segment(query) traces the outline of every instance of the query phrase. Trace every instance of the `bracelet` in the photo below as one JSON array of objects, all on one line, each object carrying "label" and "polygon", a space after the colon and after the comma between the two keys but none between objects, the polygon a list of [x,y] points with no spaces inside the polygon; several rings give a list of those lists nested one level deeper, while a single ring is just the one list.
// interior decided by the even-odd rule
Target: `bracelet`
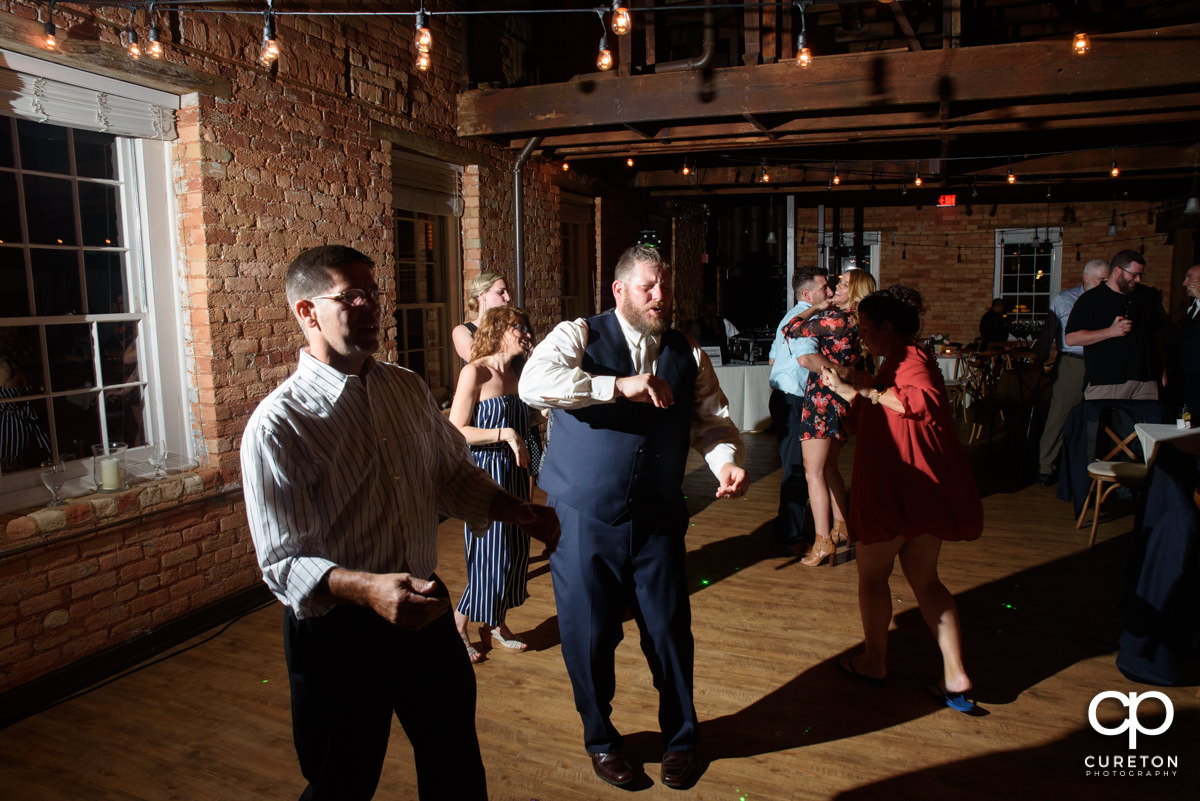
[{"label": "bracelet", "polygon": [[872,405],[878,405],[880,401],[882,394],[878,389],[872,388],[868,394],[869,399]]}]

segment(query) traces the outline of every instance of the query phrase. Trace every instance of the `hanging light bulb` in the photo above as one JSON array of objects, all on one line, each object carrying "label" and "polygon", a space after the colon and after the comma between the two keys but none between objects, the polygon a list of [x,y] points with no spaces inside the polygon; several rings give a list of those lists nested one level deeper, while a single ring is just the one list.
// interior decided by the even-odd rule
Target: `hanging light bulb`
[{"label": "hanging light bulb", "polygon": [[1008,169],[1007,178],[1007,183],[1011,184],[1015,184],[1016,180],[1016,177],[1012,170],[1010,161]]},{"label": "hanging light bulb", "polygon": [[769,183],[771,179],[767,167],[765,159],[764,159],[760,168],[760,172],[759,183]]},{"label": "hanging light bulb", "polygon": [[689,164],[687,159],[685,157],[681,171],[681,175],[687,176],[691,174],[691,168]]},{"label": "hanging light bulb", "polygon": [[147,51],[152,58],[159,59],[163,56],[163,47],[160,40],[160,34],[155,13],[155,7],[153,3],[149,7],[149,14],[151,22],[148,34],[148,42]]},{"label": "hanging light bulb", "polygon": [[1111,218],[1110,224],[1107,230],[1107,235],[1111,237],[1117,236],[1118,231],[1117,227],[1116,212],[1114,207]]},{"label": "hanging light bulb", "polygon": [[432,35],[428,25],[428,18],[426,13],[423,8],[416,14],[416,35],[415,42],[418,52],[429,53],[432,46]]},{"label": "hanging light bulb", "polygon": [[1075,55],[1080,56],[1087,55],[1091,48],[1090,40],[1085,32],[1077,32],[1074,36],[1072,44],[1072,51]]},{"label": "hanging light bulb", "polygon": [[56,28],[53,21],[53,12],[54,2],[49,2],[47,8],[47,18],[44,25],[44,31],[45,37],[43,41],[44,49],[51,50],[57,50],[57,45]]},{"label": "hanging light bulb", "polygon": [[600,42],[598,55],[596,63],[597,68],[602,71],[606,71],[611,70],[614,64],[614,60],[613,55],[607,44],[606,36],[602,35]]},{"label": "hanging light bulb", "polygon": [[913,182],[915,187],[922,187],[923,181],[919,172],[917,172]]},{"label": "hanging light bulb", "polygon": [[564,161],[562,164],[562,169],[564,172],[569,171],[570,167],[568,162]]},{"label": "hanging light bulb", "polygon": [[835,161],[832,180],[832,185],[840,185],[841,181],[838,171],[837,165]]},{"label": "hanging light bulb", "polygon": [[633,167],[634,165],[634,160],[631,156],[626,159],[626,163],[627,167]]},{"label": "hanging light bulb", "polygon": [[1115,178],[1119,176],[1120,171],[1117,165],[1115,154],[1115,148],[1113,148],[1112,155],[1112,160],[1111,164],[1110,173],[1111,177]]},{"label": "hanging light bulb", "polygon": [[621,36],[629,33],[632,26],[630,13],[626,7],[618,0],[614,0],[612,7],[612,16],[611,27],[614,34]]},{"label": "hanging light bulb", "polygon": [[129,57],[136,60],[141,57],[141,51],[136,30],[131,26],[127,31],[127,53]]},{"label": "hanging light bulb", "polygon": [[802,2],[800,5],[802,29],[797,39],[796,50],[797,51],[796,62],[799,67],[807,69],[811,65],[813,57],[811,51],[807,45],[805,9],[807,3]]},{"label": "hanging light bulb", "polygon": [[277,60],[280,53],[276,37],[274,16],[271,7],[274,3],[268,3],[268,9],[264,14],[264,25],[259,56],[260,63],[265,66],[269,66]]}]

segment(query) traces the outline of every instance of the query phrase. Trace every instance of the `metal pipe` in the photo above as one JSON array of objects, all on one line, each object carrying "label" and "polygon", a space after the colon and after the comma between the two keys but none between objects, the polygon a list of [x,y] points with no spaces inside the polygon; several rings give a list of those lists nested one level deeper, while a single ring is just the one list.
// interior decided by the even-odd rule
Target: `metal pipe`
[{"label": "metal pipe", "polygon": [[705,0],[705,9],[703,13],[703,31],[702,50],[700,54],[693,58],[667,62],[655,65],[654,70],[656,74],[661,73],[704,69],[711,63],[715,50],[715,19],[712,9],[712,0]]},{"label": "metal pipe", "polygon": [[523,183],[521,173],[522,167],[532,153],[539,145],[542,140],[542,136],[534,136],[527,141],[514,163],[513,170],[514,235],[515,243],[515,303],[520,308],[524,308],[525,304],[524,296],[525,280],[523,237]]}]

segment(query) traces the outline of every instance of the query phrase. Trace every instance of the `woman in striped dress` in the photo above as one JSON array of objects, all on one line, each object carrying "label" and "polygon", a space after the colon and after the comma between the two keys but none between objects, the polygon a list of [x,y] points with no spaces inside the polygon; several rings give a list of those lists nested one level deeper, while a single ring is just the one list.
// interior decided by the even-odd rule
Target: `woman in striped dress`
[{"label": "woman in striped dress", "polygon": [[[519,309],[507,305],[487,310],[472,343],[471,360],[461,371],[450,413],[450,421],[463,433],[477,465],[488,472],[502,487],[520,498],[530,498],[529,454],[524,440],[529,428],[528,410],[517,395],[518,368],[532,348],[533,338],[527,315]],[[455,611],[456,624],[472,663],[483,660],[483,655],[470,642],[467,630],[470,620],[482,623],[481,635],[489,632],[493,641],[512,650],[526,650],[526,644],[514,635],[505,622],[507,610],[522,604],[527,598],[526,585],[530,538],[514,524],[494,522],[483,537],[474,537],[469,530],[464,530],[468,573],[467,585]]]}]

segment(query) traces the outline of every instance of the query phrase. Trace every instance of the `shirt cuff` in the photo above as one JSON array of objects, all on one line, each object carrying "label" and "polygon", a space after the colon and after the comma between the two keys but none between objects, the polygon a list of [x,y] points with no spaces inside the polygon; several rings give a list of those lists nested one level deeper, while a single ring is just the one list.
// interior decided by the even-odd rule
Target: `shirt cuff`
[{"label": "shirt cuff", "polygon": [[593,376],[591,380],[591,395],[594,400],[602,402],[611,402],[615,396],[615,388],[616,376]]}]

